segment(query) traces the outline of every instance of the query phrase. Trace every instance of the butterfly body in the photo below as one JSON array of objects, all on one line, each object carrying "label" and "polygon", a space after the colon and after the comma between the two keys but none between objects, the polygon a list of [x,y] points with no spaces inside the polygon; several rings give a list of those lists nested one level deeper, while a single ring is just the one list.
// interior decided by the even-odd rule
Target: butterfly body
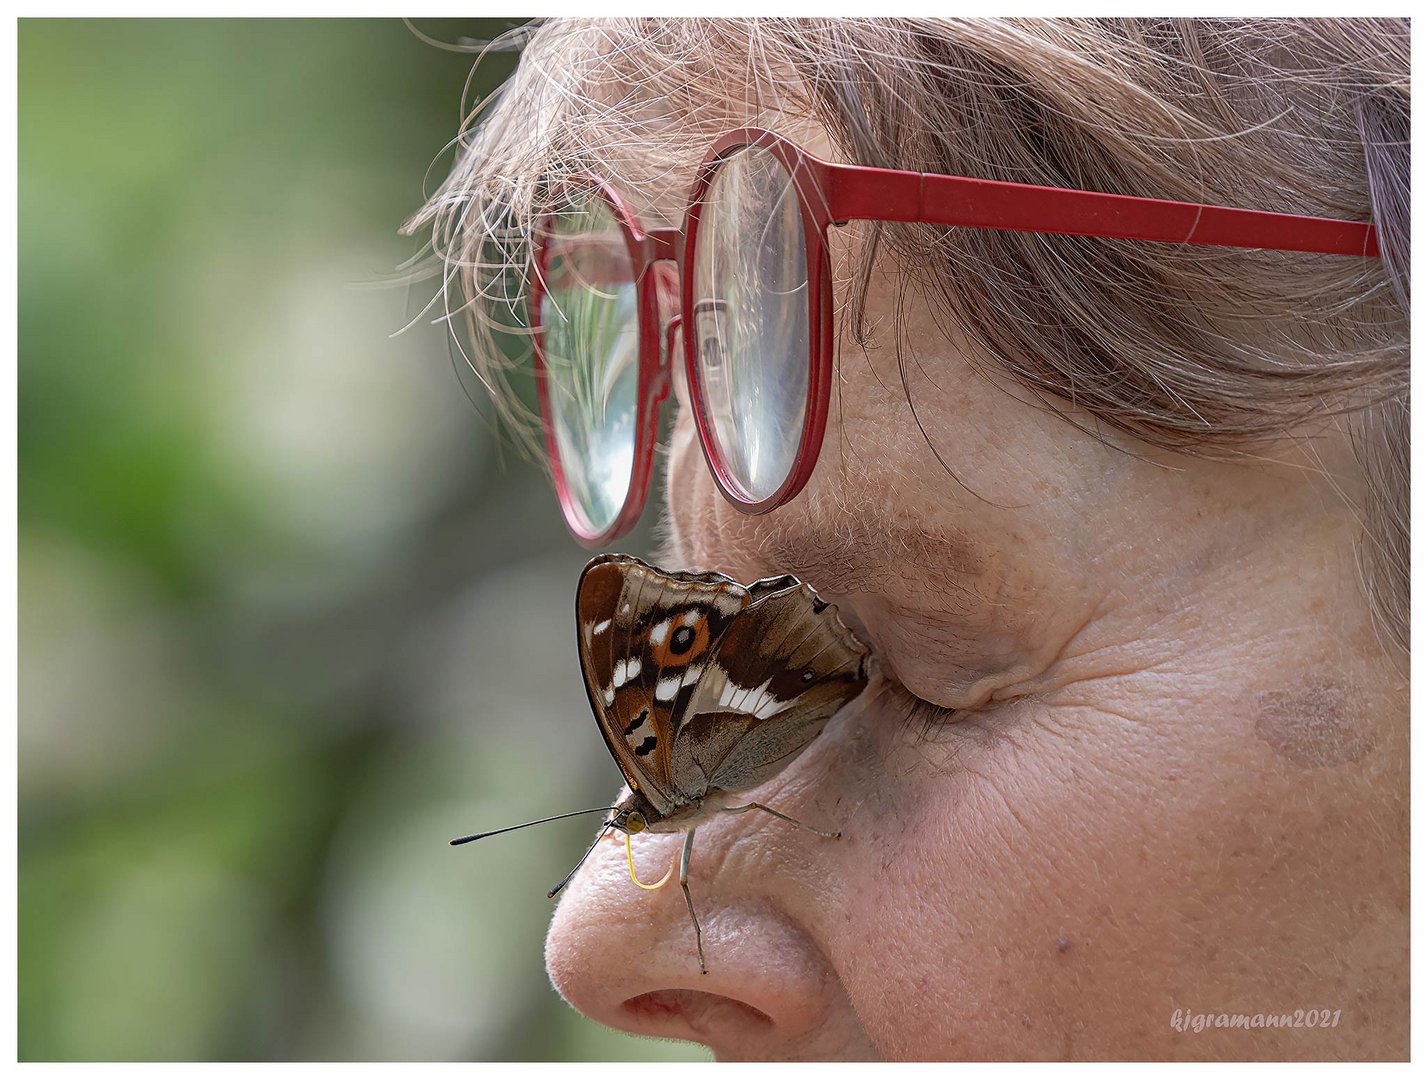
[{"label": "butterfly body", "polygon": [[661,814],[639,790],[632,790],[613,808],[610,825],[615,829],[632,835],[642,832],[668,833],[685,831],[723,809],[732,801],[730,792],[716,791],[677,804],[669,813]]}]

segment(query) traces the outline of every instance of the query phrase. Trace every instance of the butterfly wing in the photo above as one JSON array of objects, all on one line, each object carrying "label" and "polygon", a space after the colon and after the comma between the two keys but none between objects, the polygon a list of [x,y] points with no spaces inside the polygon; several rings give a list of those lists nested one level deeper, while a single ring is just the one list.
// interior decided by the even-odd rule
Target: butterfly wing
[{"label": "butterfly wing", "polygon": [[589,562],[577,588],[577,618],[582,668],[589,698],[606,743],[631,788],[641,792],[661,818],[690,801],[671,774],[677,723],[715,648],[737,613],[749,604],[749,591],[721,574],[669,574],[626,555],[605,555]]},{"label": "butterfly wing", "polygon": [[754,600],[737,614],[723,635],[686,706],[673,746],[671,776],[676,789],[694,794],[712,791],[741,791],[756,787],[772,778],[818,736],[828,719],[866,687],[868,650],[837,617],[836,607],[822,602],[810,587],[788,577],[749,587]]}]

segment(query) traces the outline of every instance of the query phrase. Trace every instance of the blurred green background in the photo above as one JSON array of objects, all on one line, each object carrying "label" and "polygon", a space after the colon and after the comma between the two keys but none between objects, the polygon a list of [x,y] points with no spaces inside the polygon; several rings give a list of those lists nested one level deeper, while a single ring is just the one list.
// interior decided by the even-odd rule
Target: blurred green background
[{"label": "blurred green background", "polygon": [[[19,29],[19,344],[20,566],[19,1051],[21,1059],[703,1059],[700,1048],[622,1037],[584,1019],[560,1002],[543,974],[544,891],[562,876],[594,828],[581,818],[455,850],[447,837],[608,800],[619,782],[588,709],[576,664],[571,595],[586,554],[567,537],[543,474],[494,438],[452,362],[445,329],[426,320],[394,337],[437,287],[378,284],[420,248],[396,230],[445,172],[471,57],[425,45],[401,21],[21,21]],[[489,38],[517,20],[420,20],[420,30],[444,41]],[[512,69],[509,55],[482,64],[476,95]]]}]

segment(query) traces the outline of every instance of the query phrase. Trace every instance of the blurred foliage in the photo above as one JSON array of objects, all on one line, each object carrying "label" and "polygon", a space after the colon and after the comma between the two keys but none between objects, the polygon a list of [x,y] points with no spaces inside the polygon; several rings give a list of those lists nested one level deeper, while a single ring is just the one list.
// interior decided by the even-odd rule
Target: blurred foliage
[{"label": "blurred foliage", "polygon": [[[436,284],[392,285],[393,272],[421,246],[395,230],[444,172],[471,57],[427,46],[398,21],[21,20],[19,35],[20,860],[19,1031],[21,1059],[701,1059],[701,1049],[623,1037],[583,1019],[559,1001],[543,974],[544,893],[581,851],[591,823],[565,822],[453,852],[448,836],[607,799],[619,782],[584,700],[575,659],[570,593],[585,555],[566,535],[542,472],[497,445],[451,360],[445,328],[419,315]],[[492,37],[507,20],[422,20],[421,30],[444,41]],[[514,58],[500,55],[481,66],[477,95],[508,73]]]}]

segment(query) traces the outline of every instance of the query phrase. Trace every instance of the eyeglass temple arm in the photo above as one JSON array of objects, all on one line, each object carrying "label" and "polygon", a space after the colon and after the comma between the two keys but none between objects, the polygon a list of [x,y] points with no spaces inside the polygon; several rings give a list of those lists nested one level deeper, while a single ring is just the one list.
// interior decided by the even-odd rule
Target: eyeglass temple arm
[{"label": "eyeglass temple arm", "polygon": [[862,220],[899,221],[1164,242],[1367,256],[1378,256],[1379,250],[1373,225],[1323,218],[952,176],[827,164],[826,187],[830,194],[830,213],[833,221]]}]

